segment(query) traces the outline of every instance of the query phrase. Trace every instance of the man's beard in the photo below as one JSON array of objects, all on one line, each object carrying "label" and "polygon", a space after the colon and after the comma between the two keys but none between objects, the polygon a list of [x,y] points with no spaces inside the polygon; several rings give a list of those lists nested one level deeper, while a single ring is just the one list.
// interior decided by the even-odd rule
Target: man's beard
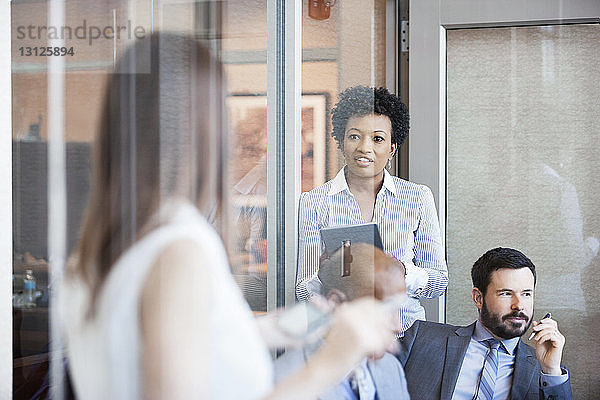
[{"label": "man's beard", "polygon": [[[521,311],[517,311],[501,316],[499,314],[491,313],[488,309],[484,299],[480,315],[481,322],[491,333],[503,339],[510,339],[522,336],[529,328],[532,323],[532,318]],[[519,326],[515,326],[511,323],[506,321],[507,319],[513,317],[519,317],[525,319],[524,323]]]}]

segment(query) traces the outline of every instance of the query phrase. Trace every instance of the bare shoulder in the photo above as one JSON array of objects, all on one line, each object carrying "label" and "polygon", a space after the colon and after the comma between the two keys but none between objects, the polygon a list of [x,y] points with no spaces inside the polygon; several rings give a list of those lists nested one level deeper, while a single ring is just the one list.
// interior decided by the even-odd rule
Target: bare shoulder
[{"label": "bare shoulder", "polygon": [[175,301],[184,288],[193,287],[195,293],[208,295],[210,283],[210,269],[205,267],[210,257],[207,249],[196,241],[192,239],[179,239],[168,244],[161,250],[150,270],[142,290],[142,315],[145,307],[151,308],[167,301]]},{"label": "bare shoulder", "polygon": [[[197,240],[183,238],[171,242],[160,250],[149,272],[143,287],[140,304],[140,332],[142,339],[143,364],[142,368],[145,384],[144,388],[148,398],[189,398],[191,393],[202,398],[208,396],[210,388],[209,374],[201,355],[207,354],[211,341],[210,330],[206,328],[213,305],[211,298],[212,284],[211,269],[206,267],[211,257],[208,244],[204,245]],[[182,345],[186,351],[181,354]]]},{"label": "bare shoulder", "polygon": [[206,255],[206,250],[195,240],[187,238],[182,238],[167,244],[162,250],[156,259],[153,270],[157,268],[162,268],[171,266],[173,268],[187,268],[200,265]]}]

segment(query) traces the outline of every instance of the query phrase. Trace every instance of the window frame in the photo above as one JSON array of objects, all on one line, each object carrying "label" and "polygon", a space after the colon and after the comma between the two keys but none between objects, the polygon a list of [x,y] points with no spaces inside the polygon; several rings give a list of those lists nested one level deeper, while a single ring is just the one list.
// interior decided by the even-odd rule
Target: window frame
[{"label": "window frame", "polygon": [[[409,102],[411,106],[411,139],[409,143],[409,155],[415,155],[409,158],[409,176],[412,181],[428,185],[432,190],[439,217],[444,245],[446,237],[446,103],[446,33],[447,29],[486,27],[515,26],[548,24],[597,22],[600,14],[600,3],[593,0],[575,0],[567,2],[560,0],[513,0],[502,2],[496,2],[489,0],[462,0],[431,2],[416,0],[410,0],[410,27],[409,44],[410,52],[409,75]],[[426,311],[427,319],[439,322],[446,322],[446,300],[444,295],[439,298],[423,301]]]}]

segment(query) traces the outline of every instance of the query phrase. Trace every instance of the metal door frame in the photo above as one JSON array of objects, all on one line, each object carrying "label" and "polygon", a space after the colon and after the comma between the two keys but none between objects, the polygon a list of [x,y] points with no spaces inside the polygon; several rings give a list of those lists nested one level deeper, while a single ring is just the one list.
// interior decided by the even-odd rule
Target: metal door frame
[{"label": "metal door frame", "polygon": [[[409,47],[410,54],[409,71],[409,99],[411,118],[411,138],[409,144],[409,176],[412,181],[428,185],[432,190],[439,215],[440,225],[445,246],[446,205],[446,29],[489,27],[598,22],[600,15],[600,3],[596,0],[508,0],[499,2],[491,0],[409,0],[410,22]],[[445,295],[437,299],[423,301],[428,320],[446,322],[446,306]]]}]

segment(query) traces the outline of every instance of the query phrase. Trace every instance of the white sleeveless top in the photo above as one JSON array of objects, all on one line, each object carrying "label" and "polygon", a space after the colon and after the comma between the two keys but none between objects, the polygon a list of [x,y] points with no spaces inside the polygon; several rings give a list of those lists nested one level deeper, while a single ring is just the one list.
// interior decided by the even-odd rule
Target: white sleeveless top
[{"label": "white sleeveless top", "polygon": [[[206,318],[206,329],[212,330],[211,336],[215,339],[211,346],[213,359],[209,361],[211,376],[212,399],[257,399],[270,392],[273,382],[272,363],[268,352],[261,339],[249,308],[231,276],[225,252],[219,236],[194,207],[188,204],[178,206],[169,222],[148,234],[129,249],[119,258],[106,280],[97,300],[96,313],[92,319],[86,318],[90,293],[88,287],[79,280],[69,280],[63,283],[60,293],[59,305],[64,328],[69,365],[75,393],[80,399],[139,399],[143,393],[140,317],[139,313],[141,293],[151,267],[160,253],[167,245],[182,239],[193,239],[208,257],[203,265],[210,270],[212,293],[214,308]],[[174,351],[187,351],[183,343],[180,349]],[[192,306],[181,313],[193,312]],[[196,360],[207,356],[199,353]]]}]

